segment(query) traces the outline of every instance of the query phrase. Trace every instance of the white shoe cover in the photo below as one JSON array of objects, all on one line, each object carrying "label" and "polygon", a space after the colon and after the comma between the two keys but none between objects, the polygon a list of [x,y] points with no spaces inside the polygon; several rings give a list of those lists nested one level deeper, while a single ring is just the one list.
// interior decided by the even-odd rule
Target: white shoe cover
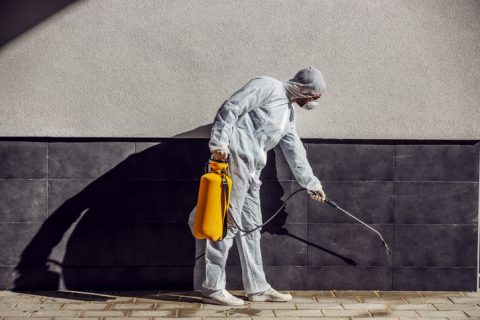
[{"label": "white shoe cover", "polygon": [[284,294],[277,291],[272,288],[271,288],[267,290],[266,291],[254,294],[248,295],[248,297],[250,301],[259,302],[263,302],[267,301],[272,302],[284,302],[288,301],[292,299],[292,296],[288,293]]},{"label": "white shoe cover", "polygon": [[243,305],[245,304],[244,300],[237,298],[228,292],[227,290],[223,289],[221,292],[216,294],[212,296],[204,296],[202,297],[202,301],[203,303],[207,303],[221,305],[234,306]]}]

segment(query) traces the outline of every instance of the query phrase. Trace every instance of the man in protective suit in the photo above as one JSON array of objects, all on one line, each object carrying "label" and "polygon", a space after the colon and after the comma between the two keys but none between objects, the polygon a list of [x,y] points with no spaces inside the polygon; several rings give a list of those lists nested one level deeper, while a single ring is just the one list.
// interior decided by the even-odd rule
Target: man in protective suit
[{"label": "man in protective suit", "polygon": [[[233,182],[230,201],[230,214],[242,230],[250,230],[262,224],[262,218],[260,202],[260,174],[266,163],[267,152],[279,144],[292,171],[299,184],[308,190],[312,199],[323,202],[326,198],[320,182],[315,176],[306,157],[306,152],[296,130],[294,104],[308,110],[315,108],[318,104],[318,100],[325,91],[326,86],[321,72],[315,68],[310,66],[299,71],[292,80],[282,81],[264,76],[252,79],[223,103],[216,115],[212,128],[209,146],[213,159],[220,160],[229,159],[229,174]],[[235,238],[241,262],[243,286],[250,301],[287,301],[292,299],[290,294],[281,293],[273,289],[266,280],[263,268],[260,243],[261,233],[260,228],[253,232],[245,234],[236,227],[231,217],[227,216],[228,229],[225,237],[220,241],[206,240],[205,258],[206,264],[202,288],[203,302],[225,305],[242,305],[245,301],[232,295],[225,289],[226,283],[225,266],[229,251]],[[194,209],[189,217],[189,225],[193,231]]]}]

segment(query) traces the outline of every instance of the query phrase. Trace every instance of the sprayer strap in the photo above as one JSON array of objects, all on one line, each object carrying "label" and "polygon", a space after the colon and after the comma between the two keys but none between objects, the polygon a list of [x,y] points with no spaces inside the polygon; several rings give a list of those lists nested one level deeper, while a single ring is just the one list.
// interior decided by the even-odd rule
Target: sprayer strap
[{"label": "sprayer strap", "polygon": [[228,230],[228,216],[227,218],[229,207],[229,189],[228,180],[226,179],[226,175],[224,171],[222,171],[222,182],[224,197],[224,209],[222,213],[223,215],[223,232],[222,239],[225,237]]}]

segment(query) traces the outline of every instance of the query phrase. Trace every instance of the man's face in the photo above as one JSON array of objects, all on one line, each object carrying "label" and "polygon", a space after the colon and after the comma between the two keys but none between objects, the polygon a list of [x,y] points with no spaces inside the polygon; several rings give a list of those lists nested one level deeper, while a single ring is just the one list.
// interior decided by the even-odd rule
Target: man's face
[{"label": "man's face", "polygon": [[296,100],[297,104],[301,106],[302,106],[307,103],[311,101],[318,100],[321,96],[321,94],[318,95],[314,96],[313,96],[309,98],[300,98]]}]

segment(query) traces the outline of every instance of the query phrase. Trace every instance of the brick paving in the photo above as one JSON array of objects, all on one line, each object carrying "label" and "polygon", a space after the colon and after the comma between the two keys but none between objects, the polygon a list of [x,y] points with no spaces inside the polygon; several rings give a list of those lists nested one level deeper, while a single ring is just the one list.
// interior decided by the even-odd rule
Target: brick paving
[{"label": "brick paving", "polygon": [[[411,291],[399,292],[377,291],[291,291],[294,300],[284,303],[250,302],[243,306],[230,307],[202,304],[199,292],[191,291],[174,292],[170,291],[28,291],[20,292],[0,291],[0,320],[23,319],[64,320],[68,319],[117,320],[129,318],[139,320],[149,320],[173,318],[178,319],[202,320],[226,318],[259,319],[330,319],[340,320],[363,319],[395,319],[399,320],[422,319],[449,320],[472,319],[480,320],[480,292],[437,292]],[[244,291],[230,291],[235,295],[243,297]]]}]

